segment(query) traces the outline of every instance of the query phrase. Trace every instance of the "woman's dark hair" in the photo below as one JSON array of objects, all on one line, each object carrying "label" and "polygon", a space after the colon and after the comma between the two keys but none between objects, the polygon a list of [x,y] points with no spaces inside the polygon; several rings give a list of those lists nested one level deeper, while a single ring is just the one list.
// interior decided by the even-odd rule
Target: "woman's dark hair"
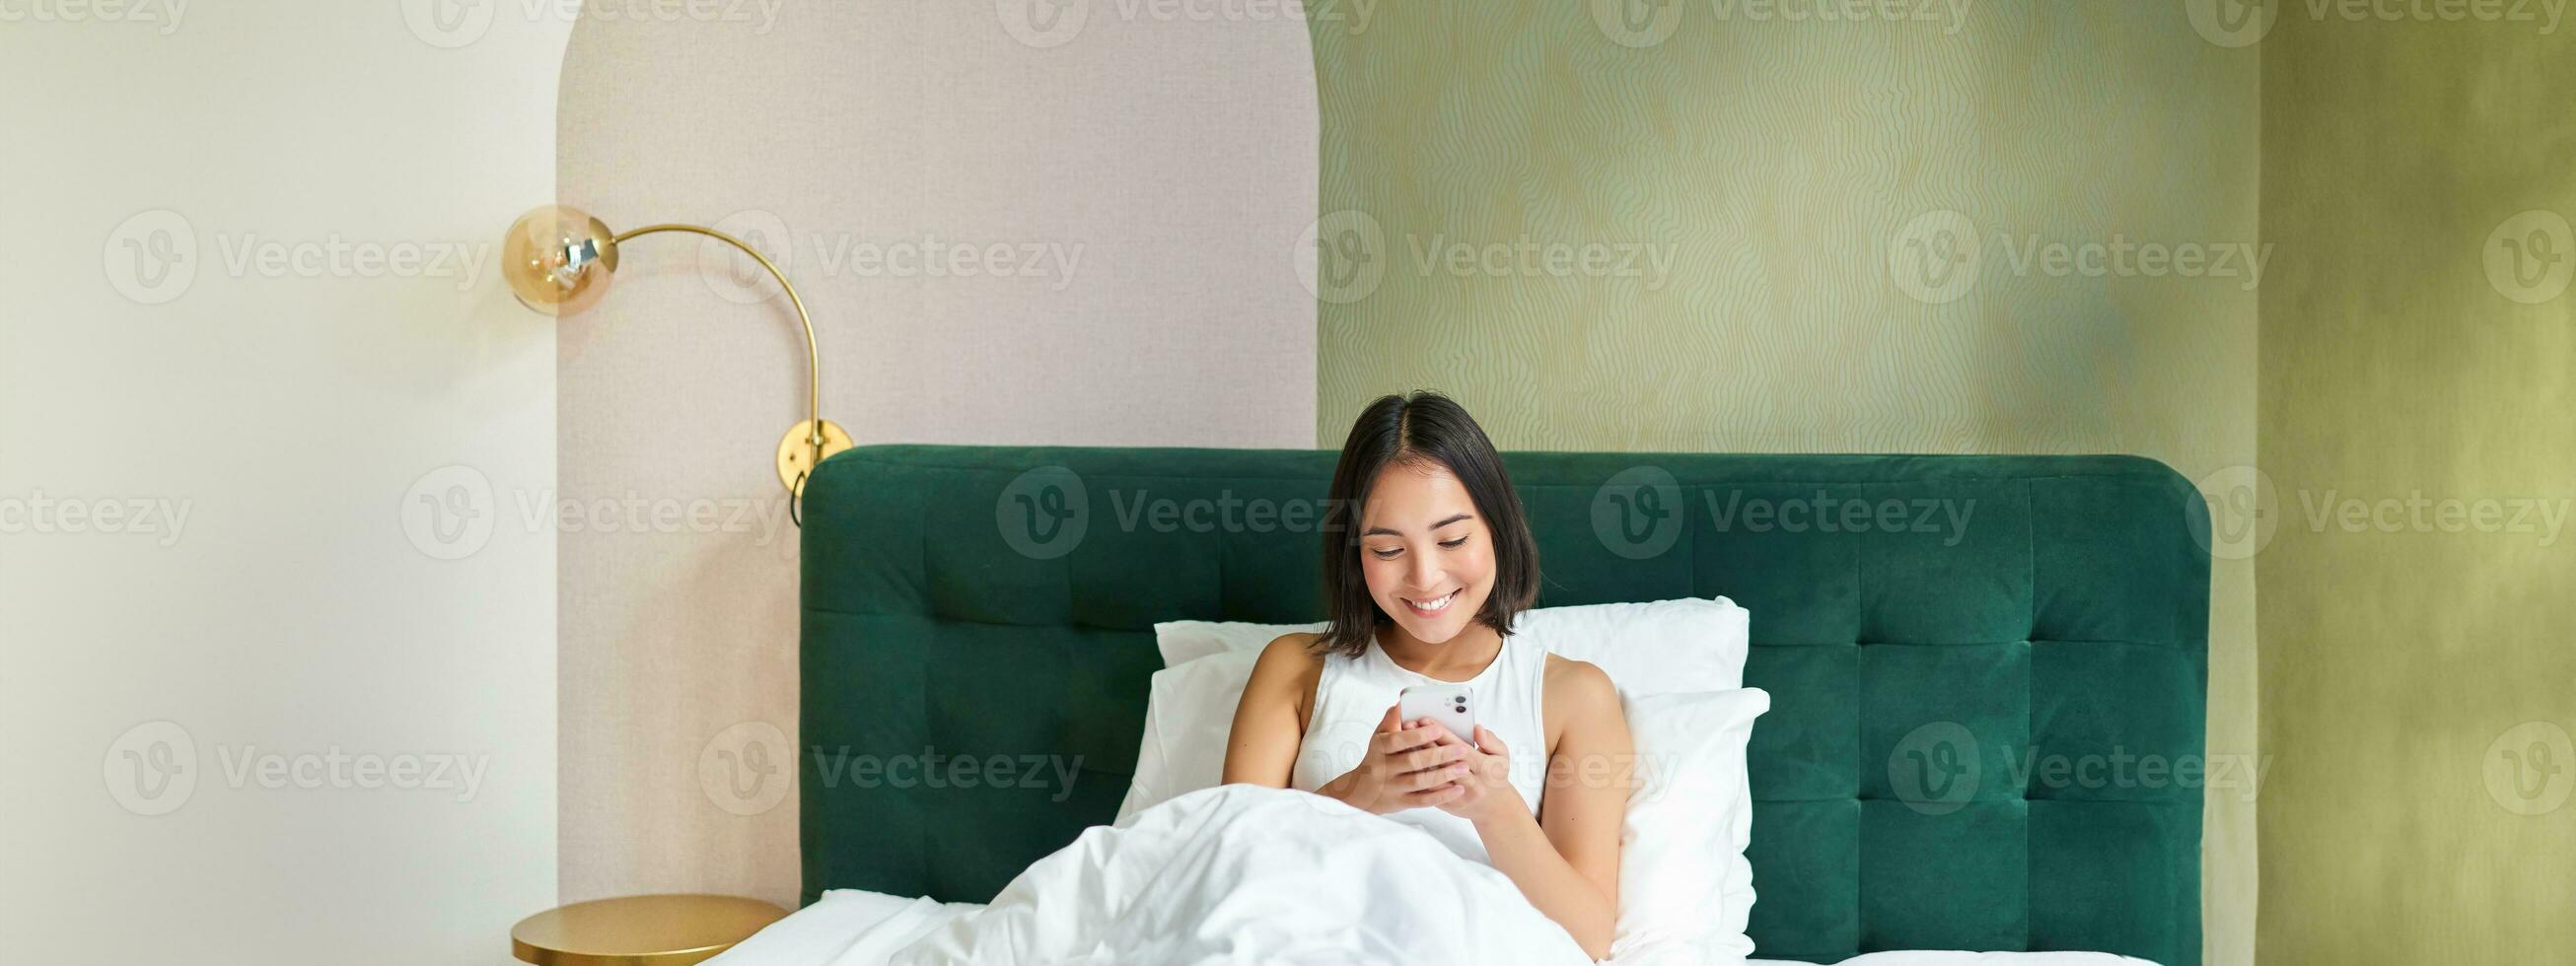
[{"label": "woman's dark hair", "polygon": [[1364,652],[1378,626],[1392,621],[1369,593],[1359,559],[1361,517],[1373,483],[1388,465],[1415,463],[1443,467],[1465,487],[1491,535],[1496,564],[1493,588],[1475,619],[1508,636],[1516,614],[1533,603],[1539,583],[1538,555],[1521,503],[1488,436],[1460,405],[1436,392],[1417,391],[1408,395],[1387,395],[1371,403],[1356,420],[1339,456],[1322,525],[1322,584],[1330,625],[1315,644],[1320,649],[1356,656]]}]

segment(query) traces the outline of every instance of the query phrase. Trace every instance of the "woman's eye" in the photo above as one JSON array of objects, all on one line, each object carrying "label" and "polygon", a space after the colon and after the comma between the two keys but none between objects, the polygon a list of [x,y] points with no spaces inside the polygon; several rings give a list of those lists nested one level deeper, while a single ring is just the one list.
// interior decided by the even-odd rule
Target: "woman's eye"
[{"label": "woman's eye", "polygon": [[1369,552],[1382,560],[1391,560],[1401,554],[1401,548],[1372,548]]},{"label": "woman's eye", "polygon": [[1455,549],[1467,542],[1467,537],[1463,536],[1452,540],[1441,541],[1439,545],[1445,549]]}]

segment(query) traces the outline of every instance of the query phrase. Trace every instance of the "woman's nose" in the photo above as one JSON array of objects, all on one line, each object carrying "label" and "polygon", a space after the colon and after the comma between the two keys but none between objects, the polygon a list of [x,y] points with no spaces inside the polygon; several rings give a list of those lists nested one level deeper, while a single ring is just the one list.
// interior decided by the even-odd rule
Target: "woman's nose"
[{"label": "woman's nose", "polygon": [[1442,575],[1441,568],[1438,561],[1428,554],[1414,554],[1411,559],[1413,563],[1409,578],[1416,590],[1427,592],[1441,589],[1439,582]]}]

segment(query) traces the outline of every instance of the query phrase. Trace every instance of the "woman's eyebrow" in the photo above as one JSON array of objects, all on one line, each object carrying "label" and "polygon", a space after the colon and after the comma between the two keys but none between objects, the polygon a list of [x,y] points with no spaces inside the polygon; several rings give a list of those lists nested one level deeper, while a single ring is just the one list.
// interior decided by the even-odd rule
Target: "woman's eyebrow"
[{"label": "woman's eyebrow", "polygon": [[[1430,525],[1427,530],[1436,531],[1452,524],[1471,519],[1471,514],[1459,513]],[[1373,536],[1378,535],[1399,536],[1403,535],[1392,529],[1383,526],[1368,528],[1362,536]]]}]

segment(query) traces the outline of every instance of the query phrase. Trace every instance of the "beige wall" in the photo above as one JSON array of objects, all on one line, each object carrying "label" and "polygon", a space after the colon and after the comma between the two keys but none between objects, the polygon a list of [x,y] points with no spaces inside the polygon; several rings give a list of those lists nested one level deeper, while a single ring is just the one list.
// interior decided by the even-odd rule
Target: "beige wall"
[{"label": "beige wall", "polygon": [[2288,5],[2264,48],[2264,236],[2280,245],[2277,274],[2263,291],[2260,491],[2243,505],[2265,511],[2260,571],[2264,746],[2280,759],[2262,804],[2261,958],[2272,964],[2564,963],[2576,947],[2576,810],[2567,804],[2576,781],[2576,537],[2561,530],[2576,495],[2576,293],[2569,292],[2576,200],[2576,118],[2566,109],[2576,73],[2569,37],[2535,22],[2314,22]]},{"label": "beige wall", "polygon": [[[786,265],[815,316],[824,357],[824,410],[861,441],[1119,445],[1306,446],[1314,427],[1313,302],[1294,272],[1293,244],[1316,210],[1315,85],[1302,22],[1129,19],[1130,5],[1091,3],[1083,16],[1049,22],[1028,4],[875,2],[778,6],[775,20],[665,22],[585,17],[562,68],[561,197],[625,228],[663,220],[708,222],[750,237]],[[635,241],[608,302],[560,327],[560,487],[576,507],[610,501],[561,538],[562,889],[567,900],[642,890],[699,889],[795,901],[799,879],[792,753],[798,706],[795,541],[770,462],[780,434],[804,413],[802,340],[786,305],[751,268],[680,236]],[[704,526],[626,520],[628,500],[641,508],[710,509]],[[933,245],[976,247],[971,277],[943,258],[934,274],[917,259]],[[985,255],[1008,245],[1012,271],[996,276]]]},{"label": "beige wall", "polygon": [[426,4],[7,4],[0,40],[0,373],[0,959],[15,963],[507,964],[510,924],[556,902],[554,531],[520,524],[515,499],[553,486],[555,365],[552,326],[515,303],[495,274],[500,228],[553,190],[553,86],[570,24],[482,7],[481,19],[406,19]]},{"label": "beige wall", "polygon": [[[2136,244],[2257,247],[2258,52],[2212,43],[2171,3],[1986,2],[1932,8],[1932,21],[1761,20],[1752,4],[1382,4],[1364,31],[1317,23],[1326,231],[1363,260],[1333,266],[1320,310],[1318,440],[1336,444],[1361,405],[1378,393],[1428,386],[1454,393],[1507,448],[1589,450],[2134,453],[2161,459],[2195,480],[2254,460],[2256,281],[2242,259],[2184,274],[2135,260],[2053,269],[2047,252]],[[2252,567],[2223,558],[2214,567],[2208,751],[2256,761]],[[2246,963],[2253,953],[2254,788],[2208,792],[2204,904],[2208,963]],[[1970,248],[1978,262],[1927,272],[1924,254]],[[1665,11],[1632,26],[1621,9]]]}]

